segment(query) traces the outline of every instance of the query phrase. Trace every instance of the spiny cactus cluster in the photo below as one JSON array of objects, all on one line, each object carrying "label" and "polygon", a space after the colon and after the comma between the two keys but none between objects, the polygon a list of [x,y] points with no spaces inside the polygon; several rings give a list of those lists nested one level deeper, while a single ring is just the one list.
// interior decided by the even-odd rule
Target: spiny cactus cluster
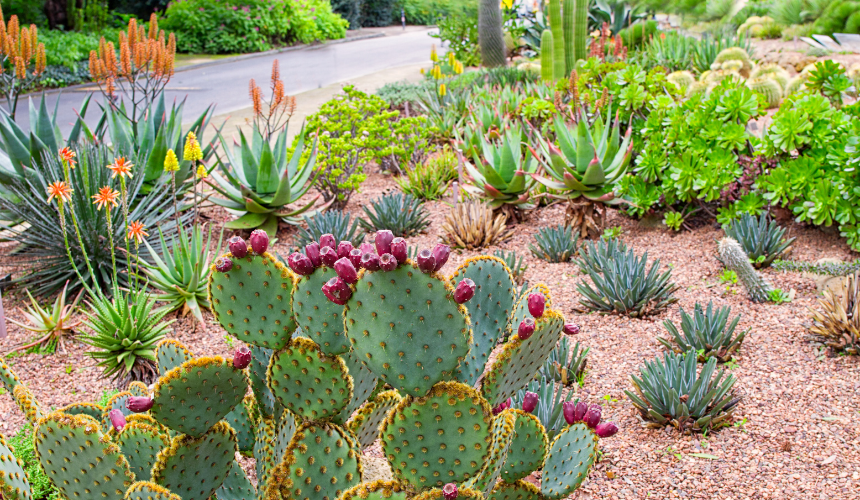
[{"label": "spiny cactus cluster", "polygon": [[[540,420],[530,413],[541,404],[539,395],[528,392],[520,409],[511,408],[511,397],[527,386],[563,335],[579,331],[554,309],[549,290],[539,283],[518,297],[510,271],[499,257],[470,258],[449,276],[440,272],[451,253],[445,244],[419,251],[412,261],[405,241],[388,231],[377,232],[373,244],[354,245],[326,233],[286,259],[287,265],[268,251],[268,235],[255,230],[247,242],[235,236],[228,241],[229,252],[216,259],[209,279],[208,292],[215,316],[227,333],[242,342],[231,359],[195,356],[177,341],[165,340],[157,345],[158,379],[152,391],[140,383],[113,397],[106,406],[78,403],[45,415],[17,378],[4,365],[0,377],[35,425],[35,448],[46,474],[66,498],[225,500],[400,498],[407,499],[564,498],[582,484],[597,456],[598,438],[614,435],[616,425],[600,422],[600,408],[564,403],[565,427],[558,429],[552,441]],[[387,464],[386,480],[373,480],[363,467],[362,449],[380,440]],[[11,461],[0,469],[0,492],[25,490],[26,480]],[[237,450],[256,457],[256,488],[248,479],[235,458]],[[522,479],[541,468],[543,481],[540,490]],[[502,338],[507,338],[496,360],[487,367],[490,352]]]}]

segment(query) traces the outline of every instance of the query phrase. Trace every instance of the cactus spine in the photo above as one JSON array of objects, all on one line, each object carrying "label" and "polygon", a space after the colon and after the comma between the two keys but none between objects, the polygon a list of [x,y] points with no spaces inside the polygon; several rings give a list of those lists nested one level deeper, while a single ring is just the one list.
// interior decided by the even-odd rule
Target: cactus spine
[{"label": "cactus spine", "polygon": [[750,263],[747,255],[737,241],[731,238],[724,238],[719,243],[718,248],[720,261],[729,269],[735,272],[743,283],[750,297],[753,302],[765,302],[769,300],[769,294],[773,289],[770,284],[759,275]]},{"label": "cactus spine", "polygon": [[565,77],[566,73],[565,68],[565,39],[564,26],[561,8],[561,0],[549,0],[549,15],[550,27],[552,32],[553,48],[553,79],[557,80]]},{"label": "cactus spine", "polygon": [[553,80],[554,62],[554,41],[552,32],[549,30],[544,30],[541,39],[541,76],[544,81],[549,81]]}]

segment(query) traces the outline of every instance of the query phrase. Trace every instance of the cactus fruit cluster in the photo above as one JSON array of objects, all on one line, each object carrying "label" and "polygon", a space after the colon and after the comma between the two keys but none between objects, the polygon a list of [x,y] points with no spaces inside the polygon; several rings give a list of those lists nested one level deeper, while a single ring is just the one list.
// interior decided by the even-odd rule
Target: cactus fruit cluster
[{"label": "cactus fruit cluster", "polygon": [[[241,341],[232,358],[198,357],[177,341],[163,340],[156,348],[159,378],[152,389],[136,383],[103,406],[80,403],[43,415],[36,402],[6,365],[0,366],[0,381],[11,390],[35,426],[35,448],[44,471],[66,498],[234,500],[397,498],[412,500],[514,498],[518,495],[555,499],[566,497],[584,481],[597,455],[598,439],[616,433],[615,424],[600,423],[599,408],[563,408],[565,420],[551,435],[534,412],[548,405],[537,393],[528,392],[521,408],[512,408],[512,397],[528,385],[562,337],[579,331],[555,309],[548,289],[539,283],[518,296],[510,270],[499,257],[470,258],[448,275],[442,272],[451,251],[444,244],[410,254],[405,241],[384,230],[375,234],[374,244],[355,245],[326,233],[286,259],[286,266],[268,250],[268,235],[259,229],[246,241],[235,237],[228,240],[229,251],[214,262],[207,288],[215,316],[228,334]],[[0,443],[0,491],[5,497],[26,498],[27,482]],[[237,452],[255,456],[257,484],[253,485],[235,459]],[[385,456],[383,471],[361,451],[378,441]],[[541,490],[521,480],[542,468]],[[490,363],[490,351],[504,340],[500,355]]]}]

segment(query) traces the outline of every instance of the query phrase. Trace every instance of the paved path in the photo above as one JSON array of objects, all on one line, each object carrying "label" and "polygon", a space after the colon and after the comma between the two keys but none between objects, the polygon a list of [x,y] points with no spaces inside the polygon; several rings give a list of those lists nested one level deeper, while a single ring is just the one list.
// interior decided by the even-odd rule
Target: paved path
[{"label": "paved path", "polygon": [[[186,121],[194,120],[211,102],[216,104],[215,113],[219,115],[228,114],[249,106],[248,81],[253,77],[262,88],[268,89],[272,60],[278,59],[287,94],[293,95],[390,69],[429,61],[431,46],[439,41],[429,36],[430,29],[409,31],[399,34],[335,44],[324,44],[276,54],[271,54],[176,72],[166,91],[166,99],[179,99],[188,97],[184,117]],[[76,116],[75,112],[88,89],[77,88],[61,93],[58,122],[65,133],[70,128]],[[19,102],[18,123],[27,125],[26,101]],[[57,94],[53,92],[48,98],[52,107]],[[98,113],[90,113],[87,122],[94,121]]]}]

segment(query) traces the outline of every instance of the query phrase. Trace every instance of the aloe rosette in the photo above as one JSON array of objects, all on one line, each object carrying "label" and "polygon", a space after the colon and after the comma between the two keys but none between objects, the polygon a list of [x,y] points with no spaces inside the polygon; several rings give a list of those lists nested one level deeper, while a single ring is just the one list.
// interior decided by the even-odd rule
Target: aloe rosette
[{"label": "aloe rosette", "polygon": [[463,186],[470,194],[489,199],[489,205],[493,208],[513,207],[523,209],[530,209],[535,206],[530,202],[529,192],[536,181],[529,177],[536,172],[537,163],[530,151],[522,152],[522,135],[518,130],[508,129],[499,141],[492,141],[484,137],[480,137],[480,148],[472,148],[474,164],[465,163],[470,183]]}]

